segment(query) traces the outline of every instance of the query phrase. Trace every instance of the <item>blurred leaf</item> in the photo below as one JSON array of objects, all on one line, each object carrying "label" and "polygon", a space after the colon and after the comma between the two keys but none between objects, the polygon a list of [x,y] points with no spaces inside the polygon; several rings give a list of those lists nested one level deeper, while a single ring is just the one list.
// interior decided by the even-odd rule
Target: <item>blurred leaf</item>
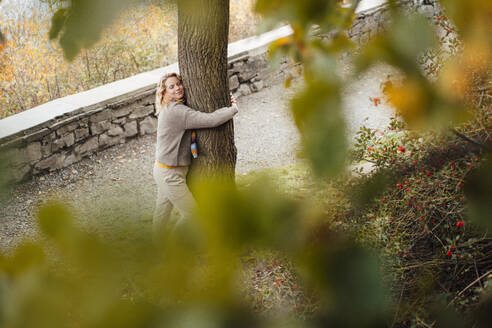
[{"label": "blurred leaf", "polygon": [[421,122],[425,122],[425,115],[429,108],[432,97],[430,93],[430,89],[425,86],[432,87],[422,79],[405,79],[401,86],[393,85],[387,88],[386,92],[389,101],[396,109],[398,114],[401,115],[410,126],[414,126]]},{"label": "blurred leaf", "polygon": [[[321,83],[326,83],[329,88],[338,88],[337,84],[340,82],[337,73],[336,75],[337,60],[335,55],[327,51],[327,49],[315,43],[309,49],[305,51],[304,57],[305,71],[305,76],[307,80],[324,81]],[[306,54],[309,50],[309,54],[307,57]],[[312,87],[309,84],[308,87]]]},{"label": "blurred leaf", "polygon": [[108,0],[104,1],[92,0],[72,0],[67,8],[59,9],[52,18],[52,27],[50,31],[50,38],[54,38],[59,37],[59,42],[63,49],[66,60],[72,61],[79,53],[84,48],[90,48],[100,39],[102,31],[112,23],[115,18],[117,18],[121,11],[128,6],[135,3],[138,0]]},{"label": "blurred leaf", "polygon": [[4,262],[7,266],[8,273],[16,275],[28,271],[33,270],[37,271],[41,267],[44,265],[45,259],[45,253],[43,249],[37,244],[30,242],[25,242],[16,248],[14,252],[10,258]]},{"label": "blurred leaf", "polygon": [[68,13],[68,9],[66,8],[62,8],[55,12],[55,13],[52,18],[52,24],[51,28],[49,32],[49,40],[57,38],[60,32],[64,26]]},{"label": "blurred leaf", "polygon": [[490,32],[490,20],[492,16],[492,2],[485,0],[469,0],[465,1],[441,0],[440,3],[446,11],[454,24],[456,24],[461,33],[467,38],[472,33],[483,30],[479,33],[486,32],[482,35],[487,38],[490,42],[492,39]]},{"label": "blurred leaf", "polygon": [[431,50],[437,46],[437,39],[434,31],[431,27],[429,21],[420,15],[401,12],[397,11],[390,25],[385,33],[377,35],[368,42],[361,50],[361,55],[357,57],[356,66],[360,72],[381,61],[384,61],[403,70],[409,76],[420,75],[420,71],[418,67],[418,57],[423,55],[424,51]]},{"label": "blurred leaf", "polygon": [[474,171],[467,177],[465,185],[465,191],[469,204],[469,210],[470,216],[475,223],[488,229],[492,229],[492,220],[490,216],[492,212],[492,164],[491,153],[487,157],[478,169]]},{"label": "blurred leaf", "polygon": [[284,81],[284,86],[285,88],[289,88],[291,85],[293,77],[290,74]]},{"label": "blurred leaf", "polygon": [[489,288],[485,293],[480,301],[476,310],[473,314],[473,318],[475,322],[477,328],[485,328],[489,327],[492,319],[492,294]]},{"label": "blurred leaf", "polygon": [[316,80],[309,83],[306,88],[292,100],[291,106],[296,124],[300,131],[302,136],[302,143],[306,154],[311,160],[315,173],[321,175],[333,176],[342,171],[346,164],[348,154],[347,147],[347,142],[345,132],[345,123],[341,112],[340,95],[338,85],[328,82]]},{"label": "blurred leaf", "polygon": [[342,235],[338,232],[331,231],[327,226],[319,226],[312,231],[313,235],[300,256],[301,272],[307,280],[319,293],[321,300],[321,309],[317,313],[315,321],[317,327],[380,327],[385,325],[390,313],[389,309],[390,299],[379,272],[379,264],[376,256],[365,249],[355,244],[353,240]]},{"label": "blurred leaf", "polygon": [[25,178],[26,158],[26,153],[16,148],[10,147],[2,147],[0,150],[0,206],[3,206],[3,203],[7,201],[11,195],[12,190],[16,184],[20,181]]},{"label": "blurred leaf", "polygon": [[434,303],[429,306],[429,309],[433,319],[436,323],[436,327],[463,328],[468,326],[464,323],[463,317],[452,308],[446,306],[446,301],[445,295],[442,295],[442,300],[435,301]]},{"label": "blurred leaf", "polygon": [[308,0],[303,2],[295,0],[258,0],[256,4],[255,10],[259,13],[268,17],[271,19],[275,19],[280,22],[287,21],[295,28],[299,29],[301,33],[307,32],[310,27],[314,24],[319,26],[327,32],[334,28],[347,27],[351,23],[353,8],[342,8],[337,0]]},{"label": "blurred leaf", "polygon": [[399,12],[397,16],[392,18],[394,22],[388,31],[388,41],[391,47],[399,58],[404,60],[408,63],[412,63],[411,67],[416,65],[418,57],[423,54],[424,51],[437,47],[437,40],[435,32],[430,25],[430,21],[421,15]]},{"label": "blurred leaf", "polygon": [[379,170],[374,173],[367,176],[363,176],[361,179],[360,185],[356,186],[359,188],[354,189],[351,194],[352,198],[353,205],[357,208],[363,208],[383,193],[391,182],[390,176],[390,172]]},{"label": "blurred leaf", "polygon": [[56,202],[52,202],[43,206],[39,209],[38,216],[38,221],[41,231],[48,236],[57,240],[61,241],[70,236],[72,236],[74,232],[73,219],[72,215],[65,205]]},{"label": "blurred leaf", "polygon": [[229,249],[242,250],[246,247],[255,246],[284,250],[295,249],[301,239],[300,219],[301,211],[299,204],[287,198],[277,191],[270,185],[268,177],[261,177],[246,189],[238,191],[228,186],[215,182],[205,182],[198,187],[197,200],[200,204],[198,217],[210,244],[214,247],[223,247],[227,244]]},{"label": "blurred leaf", "polygon": [[188,327],[207,328],[211,327],[220,328],[236,327],[240,328],[253,327],[261,327],[260,320],[251,313],[243,306],[234,301],[228,304],[218,304],[218,306],[213,304],[192,304],[187,307],[180,307],[171,313],[169,315],[165,323],[165,327],[175,328]]}]

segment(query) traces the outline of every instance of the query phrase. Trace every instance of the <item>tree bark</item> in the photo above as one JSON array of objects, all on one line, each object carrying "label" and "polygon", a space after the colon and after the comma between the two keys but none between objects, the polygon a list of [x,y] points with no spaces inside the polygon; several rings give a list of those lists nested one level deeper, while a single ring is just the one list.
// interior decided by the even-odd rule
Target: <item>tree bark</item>
[{"label": "tree bark", "polygon": [[[192,108],[205,112],[212,112],[216,109],[230,105],[227,69],[228,65],[227,56],[229,21],[229,0],[179,0],[178,5],[178,59],[188,105]],[[236,156],[236,148],[234,142],[234,129],[232,120],[217,128],[197,130],[198,158],[193,160],[188,178],[192,181],[204,178],[217,178],[234,183]]]}]

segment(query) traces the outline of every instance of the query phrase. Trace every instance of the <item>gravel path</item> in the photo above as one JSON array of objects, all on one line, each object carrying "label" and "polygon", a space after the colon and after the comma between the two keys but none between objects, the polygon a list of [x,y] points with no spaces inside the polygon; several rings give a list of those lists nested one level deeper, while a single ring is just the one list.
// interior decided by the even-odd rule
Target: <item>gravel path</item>
[{"label": "gravel path", "polygon": [[[116,146],[87,158],[67,168],[37,177],[15,188],[0,213],[0,249],[8,249],[22,238],[33,234],[36,230],[34,217],[37,206],[49,199],[57,199],[72,207],[78,218],[91,226],[98,225],[98,229],[111,231],[115,225],[126,224],[126,229],[150,229],[156,189],[152,176],[152,167],[154,160],[155,134],[131,140],[125,144]],[[299,140],[299,136],[288,110],[288,101],[302,86],[302,80],[294,80],[291,88],[285,89],[282,84],[275,85],[248,96],[244,96],[238,99],[239,113],[235,118],[235,138],[238,151],[237,174],[242,174],[255,169],[287,165],[295,162]],[[376,108],[368,97],[381,97],[380,85],[391,71],[388,67],[378,66],[353,82],[344,92],[344,104],[349,130],[352,135],[363,124],[372,127],[385,127],[389,121],[391,110],[383,103]],[[344,73],[349,69],[344,66]]]}]

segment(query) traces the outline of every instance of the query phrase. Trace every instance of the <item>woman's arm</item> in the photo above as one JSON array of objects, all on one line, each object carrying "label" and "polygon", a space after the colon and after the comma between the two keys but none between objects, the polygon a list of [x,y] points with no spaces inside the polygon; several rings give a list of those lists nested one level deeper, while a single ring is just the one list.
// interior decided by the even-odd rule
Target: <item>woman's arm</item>
[{"label": "woman's arm", "polygon": [[230,107],[224,107],[217,110],[211,113],[206,113],[197,111],[187,106],[183,105],[186,109],[185,120],[185,129],[190,129],[211,128],[216,127],[230,120],[238,111],[236,104]]}]

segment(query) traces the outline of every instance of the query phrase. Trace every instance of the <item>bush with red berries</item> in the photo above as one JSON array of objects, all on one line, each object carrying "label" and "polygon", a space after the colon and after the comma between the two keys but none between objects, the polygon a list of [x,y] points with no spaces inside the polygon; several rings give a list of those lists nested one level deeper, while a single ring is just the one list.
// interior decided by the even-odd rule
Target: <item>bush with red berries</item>
[{"label": "bush with red berries", "polygon": [[362,127],[358,134],[354,151],[355,160],[373,163],[374,168],[371,174],[359,177],[351,183],[351,197],[353,206],[352,219],[358,223],[353,225],[358,231],[361,241],[369,243],[381,250],[388,279],[392,281],[393,290],[399,305],[398,311],[401,322],[429,315],[427,310],[440,297],[445,306],[452,306],[460,312],[468,310],[478,303],[483,284],[487,279],[487,273],[492,267],[492,236],[481,226],[474,224],[470,218],[467,205],[468,197],[468,177],[482,165],[484,156],[492,141],[492,107],[483,103],[473,113],[474,119],[460,126],[441,132],[431,132],[421,133],[407,130],[404,122],[395,117],[384,132]]}]

